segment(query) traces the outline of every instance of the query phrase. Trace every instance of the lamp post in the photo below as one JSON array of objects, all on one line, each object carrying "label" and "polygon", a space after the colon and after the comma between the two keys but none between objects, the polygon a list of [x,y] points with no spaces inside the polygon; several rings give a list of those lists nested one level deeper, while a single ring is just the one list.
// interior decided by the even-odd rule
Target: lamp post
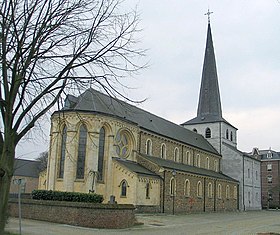
[{"label": "lamp post", "polygon": [[173,192],[173,207],[172,214],[175,215],[175,190],[176,186],[175,188],[176,183],[175,178],[176,174],[176,170],[174,168],[172,171],[172,175],[174,179]]},{"label": "lamp post", "polygon": [[21,231],[21,195],[22,185],[25,184],[25,179],[14,179],[13,182],[14,184],[18,185],[18,206],[19,222],[19,233],[20,235],[22,234]]}]

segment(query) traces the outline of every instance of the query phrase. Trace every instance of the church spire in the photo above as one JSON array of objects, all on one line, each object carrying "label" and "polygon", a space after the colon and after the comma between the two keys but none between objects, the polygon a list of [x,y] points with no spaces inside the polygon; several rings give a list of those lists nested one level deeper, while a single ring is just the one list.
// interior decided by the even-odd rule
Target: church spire
[{"label": "church spire", "polygon": [[[208,25],[206,45],[201,83],[199,100],[197,112],[197,118],[202,120],[216,121],[220,121],[222,118],[222,111],[220,97],[218,81],[214,49],[213,44],[211,31],[211,27],[209,17],[208,20]],[[205,13],[209,16],[211,14],[208,9],[208,13]]]}]

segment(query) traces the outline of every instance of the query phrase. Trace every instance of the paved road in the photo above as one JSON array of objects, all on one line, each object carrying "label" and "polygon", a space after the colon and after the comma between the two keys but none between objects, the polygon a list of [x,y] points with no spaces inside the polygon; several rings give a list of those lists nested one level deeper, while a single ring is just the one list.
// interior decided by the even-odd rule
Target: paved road
[{"label": "paved road", "polygon": [[[128,229],[111,230],[105,229],[93,229],[45,222],[32,220],[27,220],[23,219],[22,224],[22,235],[95,235],[130,234],[158,234],[162,235],[167,234],[208,234],[232,234],[236,235],[243,234],[280,234],[280,211],[251,211],[249,212],[219,213],[207,213],[183,215],[164,215],[160,214],[154,215],[149,215],[145,214],[136,216],[138,221],[144,223],[143,225],[138,225]],[[14,218],[11,218],[7,226],[7,231],[14,232],[19,232],[18,219]]]}]

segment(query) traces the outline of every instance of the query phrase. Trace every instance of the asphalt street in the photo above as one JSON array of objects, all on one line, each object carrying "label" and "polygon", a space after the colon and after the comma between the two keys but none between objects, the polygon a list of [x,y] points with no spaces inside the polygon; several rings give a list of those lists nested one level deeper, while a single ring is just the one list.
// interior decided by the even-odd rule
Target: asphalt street
[{"label": "asphalt street", "polygon": [[[137,225],[131,228],[123,229],[97,229],[72,226],[64,224],[58,224],[41,221],[22,219],[22,235],[74,235],[125,234],[158,234],[162,235],[167,234],[216,234],[267,234],[280,234],[280,211],[264,211],[235,212],[229,213],[206,213],[182,215],[149,214],[140,214],[136,215],[138,222],[142,223],[142,225]],[[10,218],[9,222],[5,230],[15,233],[19,233],[19,222],[18,218]]]}]

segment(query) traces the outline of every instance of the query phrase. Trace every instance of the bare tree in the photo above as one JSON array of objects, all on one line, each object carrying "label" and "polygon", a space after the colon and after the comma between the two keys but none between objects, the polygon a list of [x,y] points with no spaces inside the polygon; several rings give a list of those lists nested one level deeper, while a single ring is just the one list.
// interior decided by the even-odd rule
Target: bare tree
[{"label": "bare tree", "polygon": [[136,11],[122,13],[122,3],[118,0],[3,0],[0,4],[0,21],[1,27],[0,38],[1,42],[0,53],[1,78],[0,83],[0,107],[1,111],[0,130],[0,234],[3,234],[5,224],[10,183],[12,178],[15,155],[15,149],[20,140],[34,127],[35,123],[53,107],[66,93],[90,86],[98,87],[111,95],[122,95],[116,86],[121,82],[121,78],[129,73],[137,71],[142,67],[133,62],[143,55],[143,51],[134,47],[136,42],[134,36],[138,31],[137,27],[138,19]]}]

